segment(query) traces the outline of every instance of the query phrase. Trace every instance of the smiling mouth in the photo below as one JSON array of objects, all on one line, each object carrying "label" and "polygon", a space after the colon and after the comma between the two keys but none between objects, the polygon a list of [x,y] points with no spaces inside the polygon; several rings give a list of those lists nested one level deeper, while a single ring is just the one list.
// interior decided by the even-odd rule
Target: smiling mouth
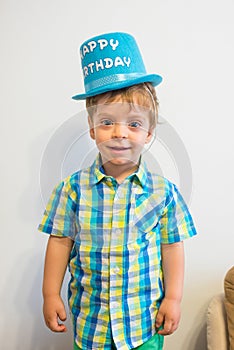
[{"label": "smiling mouth", "polygon": [[120,151],[118,152],[122,151],[125,151],[130,149],[130,147],[113,147],[109,146],[108,148],[113,151],[118,151],[116,152]]}]

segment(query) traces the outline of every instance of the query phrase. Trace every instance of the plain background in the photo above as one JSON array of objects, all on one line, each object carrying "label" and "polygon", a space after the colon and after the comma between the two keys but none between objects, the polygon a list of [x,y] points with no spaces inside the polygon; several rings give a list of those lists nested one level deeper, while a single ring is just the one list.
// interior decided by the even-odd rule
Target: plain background
[{"label": "plain background", "polygon": [[[71,101],[71,96],[83,91],[83,86],[78,48],[83,41],[97,34],[109,31],[125,31],[133,34],[137,39],[143,53],[148,72],[160,73],[164,78],[164,82],[158,89],[161,113],[165,116],[183,141],[189,156],[193,172],[193,193],[189,205],[200,235],[185,242],[186,254],[186,274],[180,327],[175,334],[166,338],[165,350],[206,350],[206,328],[205,320],[207,306],[212,296],[223,291],[223,279],[227,271],[234,264],[233,243],[233,154],[234,145],[233,128],[234,109],[233,105],[234,57],[233,37],[234,31],[234,2],[230,0],[164,1],[155,0],[81,1],[62,1],[2,0],[0,4],[0,54],[1,152],[1,233],[0,346],[2,350],[72,350],[71,327],[67,334],[53,334],[43,324],[41,288],[44,256],[47,236],[36,231],[44,209],[39,179],[43,154],[53,134],[67,120],[84,109],[84,103]],[[64,298],[67,292],[65,287],[63,291]]]}]

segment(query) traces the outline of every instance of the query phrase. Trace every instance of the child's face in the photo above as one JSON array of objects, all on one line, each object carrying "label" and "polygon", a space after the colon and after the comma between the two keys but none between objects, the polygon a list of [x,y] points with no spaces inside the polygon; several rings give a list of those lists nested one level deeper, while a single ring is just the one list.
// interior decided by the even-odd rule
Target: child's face
[{"label": "child's face", "polygon": [[139,162],[140,155],[145,144],[149,142],[152,136],[153,128],[150,124],[149,110],[144,107],[135,105],[132,107],[129,103],[117,100],[108,104],[104,104],[100,101],[91,119],[89,117],[90,133],[91,137],[95,140],[97,146],[101,154],[104,167],[106,162],[113,165],[128,165],[131,167]]}]

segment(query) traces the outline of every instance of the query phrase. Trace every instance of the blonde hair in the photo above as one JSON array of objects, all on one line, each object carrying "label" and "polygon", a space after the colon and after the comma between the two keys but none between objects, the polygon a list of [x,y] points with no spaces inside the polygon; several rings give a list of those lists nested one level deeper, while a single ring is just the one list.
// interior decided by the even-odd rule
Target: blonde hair
[{"label": "blonde hair", "polygon": [[159,105],[155,89],[151,83],[143,83],[135,85],[126,88],[115,90],[94,96],[86,98],[86,108],[91,119],[95,112],[100,101],[103,101],[100,103],[108,104],[114,102],[118,100],[129,103],[132,107],[136,104],[143,107],[149,108],[150,114],[151,127],[155,128],[157,123],[158,117],[158,107]]}]

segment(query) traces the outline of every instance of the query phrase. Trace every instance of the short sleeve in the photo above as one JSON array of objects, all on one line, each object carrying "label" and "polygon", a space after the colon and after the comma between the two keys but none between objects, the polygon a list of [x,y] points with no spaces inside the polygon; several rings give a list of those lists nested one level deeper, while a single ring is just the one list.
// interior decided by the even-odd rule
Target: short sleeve
[{"label": "short sleeve", "polygon": [[77,192],[72,188],[71,184],[68,179],[67,181],[62,181],[59,185],[55,187],[51,195],[43,215],[42,221],[38,227],[38,230],[49,234],[61,237],[71,237],[73,240],[77,232]]},{"label": "short sleeve", "polygon": [[197,234],[192,217],[186,204],[182,196],[175,185],[171,183],[170,189],[162,215],[160,219],[160,223],[161,243],[165,244],[169,244],[179,242],[184,240]]}]

